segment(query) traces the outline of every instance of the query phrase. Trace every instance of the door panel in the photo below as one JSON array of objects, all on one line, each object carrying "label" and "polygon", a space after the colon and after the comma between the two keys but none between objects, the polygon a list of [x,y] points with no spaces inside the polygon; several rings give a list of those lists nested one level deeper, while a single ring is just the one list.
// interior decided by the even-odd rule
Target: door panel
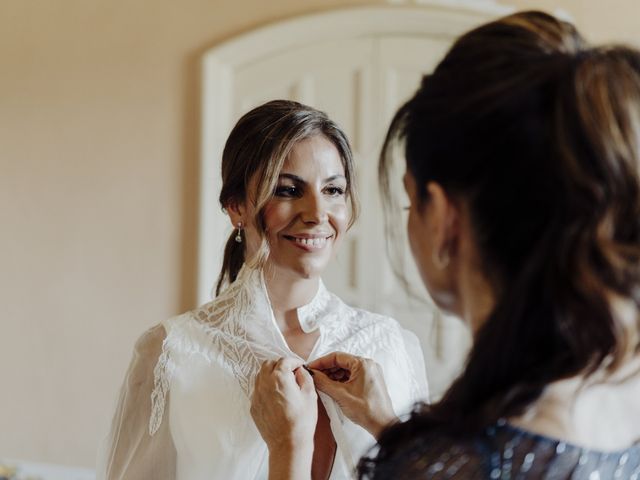
[{"label": "door panel", "polygon": [[[423,347],[432,394],[439,395],[461,368],[471,340],[467,328],[456,318],[442,315],[427,294],[411,256],[406,231],[407,212],[402,211],[402,217],[396,221],[397,237],[403,251],[401,266],[406,279],[406,285],[395,278],[388,262],[384,262],[382,271],[377,275],[384,280],[379,283],[381,289],[376,296],[382,303],[372,307],[380,311],[386,311],[418,336]],[[398,108],[413,95],[425,74],[433,71],[452,43],[449,39],[421,37],[390,37],[378,39],[377,60],[377,72],[380,92],[381,126],[382,131],[378,137],[377,149],[381,147],[386,130]],[[401,178],[405,170],[401,158],[397,163],[392,185],[401,205],[408,205]],[[372,218],[370,230],[381,224]],[[370,246],[380,252],[385,247],[379,244]],[[377,239],[383,237],[383,231],[372,236]],[[407,284],[412,293],[407,293]]]}]

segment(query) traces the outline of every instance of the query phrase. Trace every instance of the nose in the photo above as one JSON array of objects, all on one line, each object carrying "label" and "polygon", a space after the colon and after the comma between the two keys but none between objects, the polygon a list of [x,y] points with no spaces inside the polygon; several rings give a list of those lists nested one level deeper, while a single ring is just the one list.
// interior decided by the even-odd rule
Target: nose
[{"label": "nose", "polygon": [[325,223],[328,218],[327,207],[321,192],[306,195],[302,202],[302,206],[300,214],[303,223],[313,225]]}]

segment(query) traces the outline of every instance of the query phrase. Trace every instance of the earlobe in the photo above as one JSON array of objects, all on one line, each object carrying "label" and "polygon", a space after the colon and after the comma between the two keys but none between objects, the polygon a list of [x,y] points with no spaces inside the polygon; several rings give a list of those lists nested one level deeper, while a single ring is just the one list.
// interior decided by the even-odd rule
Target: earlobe
[{"label": "earlobe", "polygon": [[229,216],[233,228],[237,228],[238,223],[242,225],[246,224],[245,217],[245,209],[243,204],[233,202],[225,205],[225,210]]}]

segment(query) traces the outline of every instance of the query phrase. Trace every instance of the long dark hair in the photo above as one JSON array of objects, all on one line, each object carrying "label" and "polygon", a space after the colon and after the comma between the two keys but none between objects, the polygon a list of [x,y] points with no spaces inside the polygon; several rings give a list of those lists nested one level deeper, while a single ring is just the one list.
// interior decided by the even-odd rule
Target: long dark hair
[{"label": "long dark hair", "polygon": [[[223,150],[221,174],[223,184],[219,198],[220,204],[224,209],[231,204],[245,202],[251,180],[256,178],[255,189],[251,197],[256,205],[256,217],[254,221],[263,242],[255,257],[251,259],[254,267],[261,266],[268,256],[269,250],[262,219],[264,207],[272,197],[285,159],[296,143],[316,135],[324,136],[334,144],[340,156],[345,172],[347,186],[346,193],[351,208],[350,227],[357,218],[359,207],[355,186],[353,156],[347,137],[337,124],[321,111],[294,101],[284,100],[273,100],[251,110],[240,118],[230,133]],[[232,232],[226,243],[221,271],[217,281],[216,296],[225,285],[234,282],[245,260],[245,242],[235,242],[236,232]]]},{"label": "long dark hair", "polygon": [[590,48],[573,26],[541,12],[523,12],[484,25],[459,38],[431,75],[425,76],[417,93],[395,114],[380,160],[381,189],[388,194],[393,145],[403,140],[407,168],[417,181],[421,203],[430,201],[425,186],[430,180],[439,183],[449,195],[466,203],[483,270],[496,293],[496,307],[477,333],[464,370],[438,403],[417,409],[410,420],[387,430],[380,438],[377,458],[364,459],[360,466],[361,476],[374,473],[376,463],[393,455],[411,437],[435,433],[456,437],[471,435],[500,418],[522,414],[551,382],[581,374],[610,373],[639,351],[637,316],[633,325],[624,324],[612,311],[612,296],[640,305],[640,53],[625,47]]}]

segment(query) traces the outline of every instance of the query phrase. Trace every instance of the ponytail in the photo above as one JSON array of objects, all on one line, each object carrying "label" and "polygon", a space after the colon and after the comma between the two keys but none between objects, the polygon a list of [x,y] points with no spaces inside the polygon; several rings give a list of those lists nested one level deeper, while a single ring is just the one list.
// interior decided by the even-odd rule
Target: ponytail
[{"label": "ponytail", "polygon": [[[245,260],[245,245],[246,241],[240,242],[236,241],[237,232],[232,232],[229,237],[225,245],[223,261],[220,274],[217,281],[215,293],[217,297],[225,285],[229,285],[235,281],[240,270]],[[240,235],[245,234],[242,231]]]}]

